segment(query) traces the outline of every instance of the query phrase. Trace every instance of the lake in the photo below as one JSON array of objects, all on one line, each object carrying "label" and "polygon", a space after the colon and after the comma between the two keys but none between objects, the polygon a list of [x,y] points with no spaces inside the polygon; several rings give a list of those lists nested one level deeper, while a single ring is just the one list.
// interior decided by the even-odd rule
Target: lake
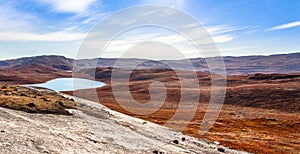
[{"label": "lake", "polygon": [[105,83],[97,81],[85,79],[79,78],[58,78],[45,82],[47,83],[37,84],[30,84],[25,86],[32,86],[46,88],[51,89],[55,91],[70,91],[83,89],[96,88],[101,87],[105,85]]}]

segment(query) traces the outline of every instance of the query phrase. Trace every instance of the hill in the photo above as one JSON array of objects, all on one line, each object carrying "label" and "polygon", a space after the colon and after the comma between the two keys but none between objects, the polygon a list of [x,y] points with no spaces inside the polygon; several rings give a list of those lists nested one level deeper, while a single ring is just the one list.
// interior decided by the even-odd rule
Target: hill
[{"label": "hill", "polygon": [[[175,69],[188,71],[195,69],[196,71],[209,73],[208,67],[204,58],[197,58],[185,60],[164,60],[158,61],[154,60],[138,59],[133,58],[129,59],[102,58],[94,59],[82,59],[76,60],[67,58],[60,56],[56,56],[42,56],[21,58],[12,60],[0,61],[0,80],[5,82],[12,81],[17,81],[24,83],[43,82],[40,77],[38,80],[34,80],[35,76],[41,75],[48,80],[56,77],[71,76],[65,72],[72,70],[74,64],[81,69],[85,69],[99,67],[114,67],[114,65],[117,60],[122,64],[121,69],[127,69],[132,64],[141,63],[136,69],[144,70],[151,69],[171,69],[167,64],[173,65]],[[223,57],[225,64],[227,75],[245,75],[259,73],[269,74],[276,73],[283,74],[300,72],[300,53],[293,53],[291,54],[285,54],[265,56],[254,56],[232,57]],[[187,66],[189,62],[193,64],[194,69]],[[96,63],[96,67],[92,65]]]},{"label": "hill", "polygon": [[62,77],[70,77],[72,76],[70,72],[67,72],[73,68],[73,61],[75,60],[64,58],[66,57],[58,56],[38,56],[36,57],[30,57],[4,61],[0,61],[0,83],[23,84],[37,83],[41,83],[55,78]]},{"label": "hill", "polygon": [[[300,53],[292,53],[290,54],[282,54],[266,56],[253,56],[231,57],[223,57],[226,69],[228,75],[245,75],[259,73],[291,73],[300,72]],[[98,60],[97,67],[113,67],[113,66],[117,60],[119,63],[124,64],[119,68],[127,69],[129,64],[142,63],[135,69],[170,69],[170,66],[172,66],[176,69],[183,70],[191,70],[195,69],[196,71],[203,72],[209,72],[209,71],[205,58],[196,58],[184,60],[163,60],[159,61],[142,59],[112,59],[99,58],[101,59],[93,59],[89,61],[94,63]],[[83,62],[87,62],[88,60],[79,61],[75,63],[83,64]],[[193,68],[188,67],[190,62],[193,66]],[[84,67],[85,66],[92,66],[85,63]],[[165,64],[171,65],[169,66]]]}]

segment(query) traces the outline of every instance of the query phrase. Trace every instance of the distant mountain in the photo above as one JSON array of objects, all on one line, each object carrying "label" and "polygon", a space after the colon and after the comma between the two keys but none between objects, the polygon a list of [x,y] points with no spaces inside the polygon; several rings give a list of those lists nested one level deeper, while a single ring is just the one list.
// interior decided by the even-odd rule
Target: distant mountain
[{"label": "distant mountain", "polygon": [[[139,64],[135,69],[139,70],[146,69],[168,69],[172,68],[182,70],[190,70],[194,69],[200,72],[210,73],[205,58],[196,58],[185,60],[161,60],[161,61],[131,58],[127,59],[106,58],[90,59],[85,59],[77,60],[66,58],[62,56],[53,56],[42,56],[21,58],[12,60],[0,61],[0,81],[13,81],[22,79],[21,83],[36,82],[42,82],[41,77],[46,77],[46,79],[51,79],[60,76],[71,76],[71,73],[65,73],[73,69],[73,64],[81,69],[86,69],[96,67],[113,67],[118,59],[118,68],[125,69],[129,69],[129,66]],[[265,56],[254,56],[232,57],[223,57],[226,67],[227,75],[245,75],[259,73],[278,73],[282,74],[289,73],[300,72],[300,53],[294,53],[290,54],[285,54]],[[191,63],[193,67],[189,65]]]},{"label": "distant mountain", "polygon": [[53,79],[59,77],[70,77],[73,75],[70,73],[66,71],[71,70],[72,70],[74,60],[66,58],[62,56],[39,56],[35,57],[29,57],[11,60],[4,61],[0,61],[0,82],[9,83],[16,83],[20,84],[29,83],[38,83]]},{"label": "distant mountain", "polygon": [[[259,73],[289,73],[300,72],[300,53],[293,53],[291,54],[284,54],[265,56],[254,56],[232,57],[223,57],[226,69],[228,75],[245,75]],[[76,61],[76,65],[84,67],[95,67],[95,63],[99,67],[114,67],[115,62],[118,60],[119,65],[118,66],[119,68],[128,69],[128,66],[136,64],[140,64],[135,69],[168,69],[173,68],[183,70],[191,70],[195,69],[196,71],[205,72],[209,72],[208,65],[207,67],[206,59],[202,58],[196,58],[185,60],[163,60],[159,61],[142,59],[116,59],[112,58],[108,59],[104,58],[97,59],[81,60]],[[192,64],[192,66],[188,64]]]},{"label": "distant mountain", "polygon": [[65,70],[72,70],[74,61],[73,59],[69,59],[62,56],[56,56],[52,55],[50,56],[44,56],[28,57],[16,59],[12,60],[0,61],[0,69],[19,69],[27,66],[31,66],[38,65],[42,67],[49,67],[50,69]]},{"label": "distant mountain", "polygon": [[233,57],[225,57],[224,59],[226,66],[227,72],[229,75],[238,74],[244,74],[265,73],[287,73],[300,72],[300,53],[294,53],[290,54],[282,54],[266,56],[255,56]]}]

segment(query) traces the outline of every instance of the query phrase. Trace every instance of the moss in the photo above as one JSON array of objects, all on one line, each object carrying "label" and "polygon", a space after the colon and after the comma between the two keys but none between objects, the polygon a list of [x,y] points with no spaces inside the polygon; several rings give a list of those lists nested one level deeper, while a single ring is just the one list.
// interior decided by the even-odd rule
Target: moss
[{"label": "moss", "polygon": [[[71,114],[65,109],[75,108],[76,107],[76,103],[72,100],[65,98],[58,94],[54,92],[42,91],[40,91],[30,88],[18,86],[0,86],[0,107],[3,107],[11,109],[18,110],[30,113],[56,114],[69,115]],[[7,91],[14,91],[9,93],[5,91],[9,90]],[[13,89],[15,90],[10,90]]]}]

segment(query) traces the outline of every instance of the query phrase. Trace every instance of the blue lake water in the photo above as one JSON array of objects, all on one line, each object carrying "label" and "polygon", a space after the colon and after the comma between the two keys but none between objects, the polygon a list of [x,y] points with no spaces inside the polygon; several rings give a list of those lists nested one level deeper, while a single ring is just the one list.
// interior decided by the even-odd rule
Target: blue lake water
[{"label": "blue lake water", "polygon": [[37,84],[30,84],[25,86],[32,86],[46,88],[51,89],[55,91],[70,91],[83,89],[96,88],[101,87],[105,85],[105,83],[97,81],[85,79],[79,78],[58,78],[45,82],[47,83]]}]

